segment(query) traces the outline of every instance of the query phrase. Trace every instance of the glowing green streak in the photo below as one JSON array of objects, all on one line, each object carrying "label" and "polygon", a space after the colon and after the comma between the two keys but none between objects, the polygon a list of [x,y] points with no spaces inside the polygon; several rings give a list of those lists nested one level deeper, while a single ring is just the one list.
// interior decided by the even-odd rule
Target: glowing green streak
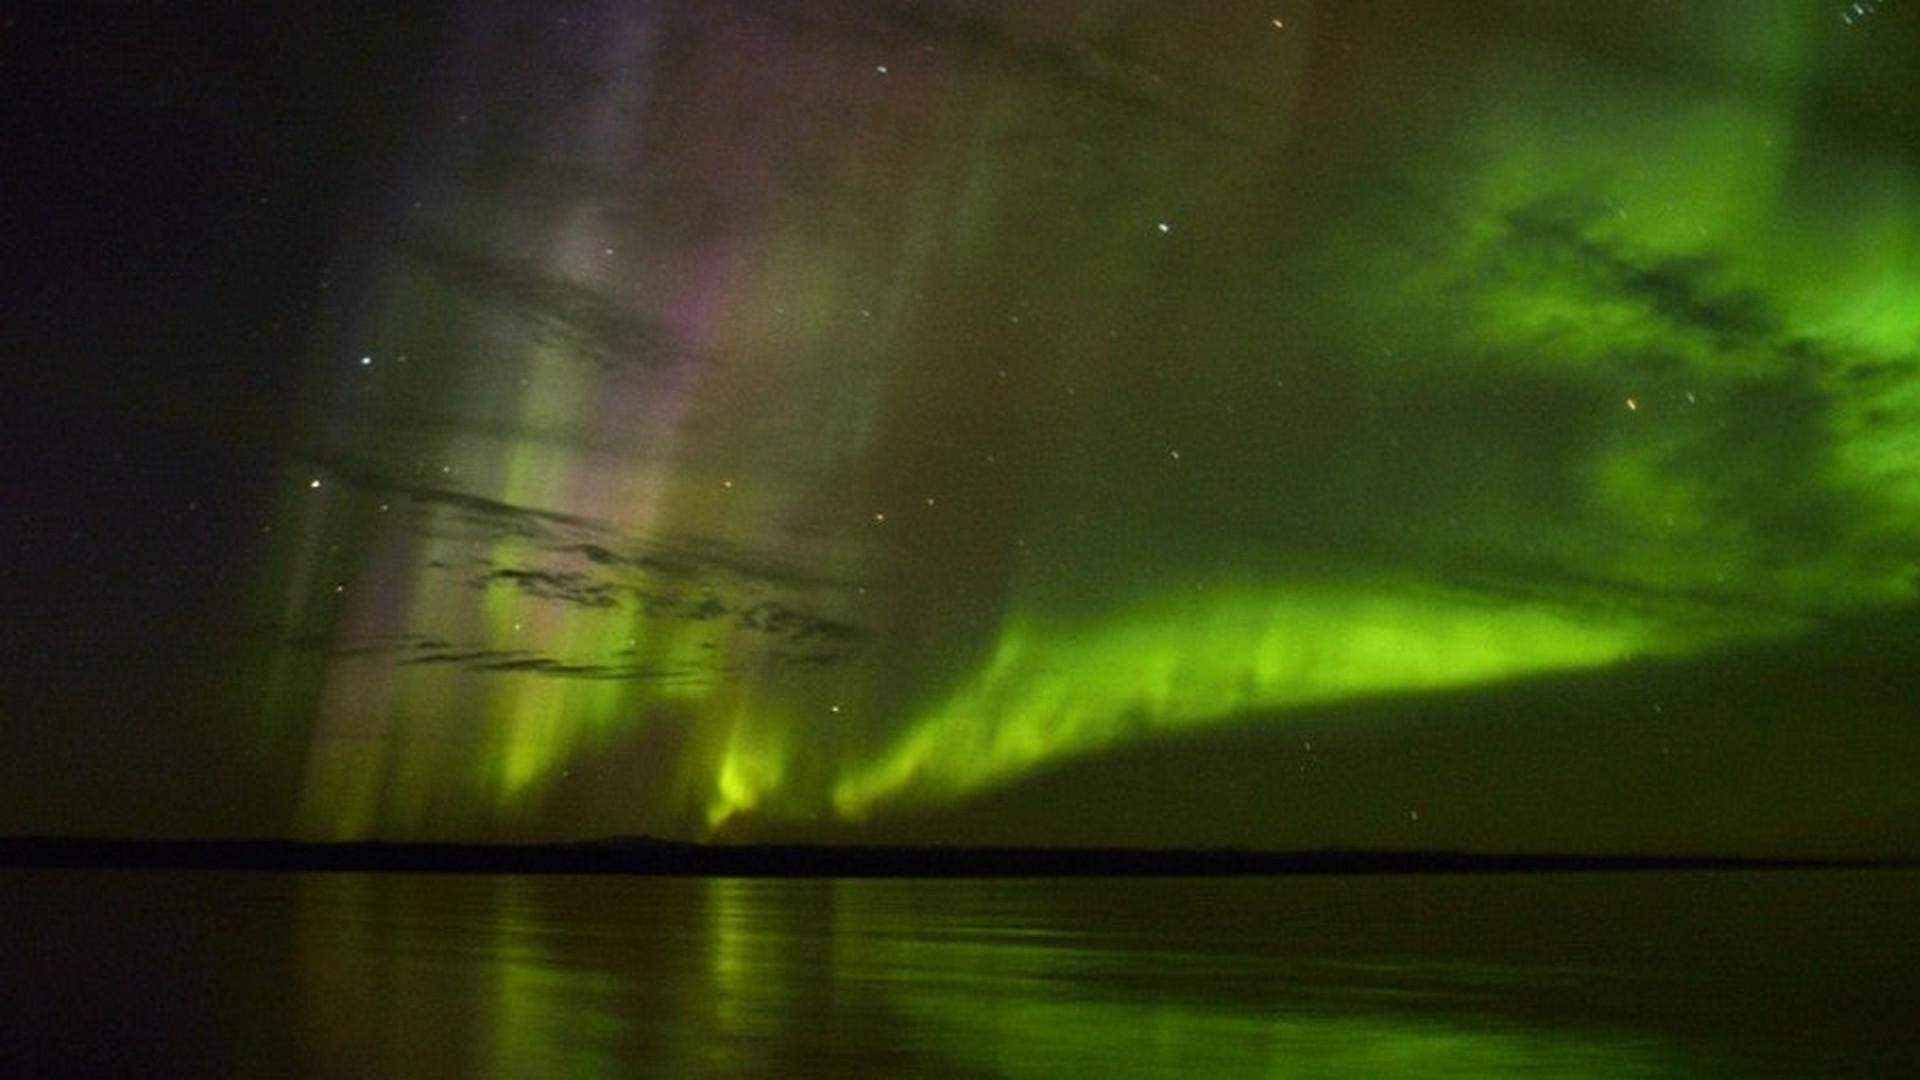
[{"label": "glowing green streak", "polygon": [[[1644,593],[1718,594],[1760,606],[1836,611],[1913,598],[1906,550],[1920,512],[1920,203],[1907,159],[1822,129],[1803,91],[1814,17],[1725,5],[1700,71],[1669,81],[1546,45],[1519,45],[1476,79],[1473,97],[1440,106],[1447,150],[1407,163],[1423,197],[1408,211],[1397,193],[1301,238],[1286,260],[1333,249],[1351,287],[1326,291],[1327,311],[1352,303],[1344,355],[1371,380],[1415,364],[1505,367],[1587,396],[1589,441],[1567,455],[1569,498],[1551,511],[1505,500],[1451,550],[1411,544],[1400,557],[1496,566],[1508,555]],[[266,690],[282,728],[320,697],[321,729],[302,802],[307,831],[341,837],[537,820],[540,802],[584,751],[662,721],[686,726],[666,793],[633,796],[715,831],[739,815],[802,812],[823,801],[854,818],[894,800],[943,800],[1142,735],[1222,724],[1262,711],[1468,685],[1697,648],[1721,636],[1669,611],[1542,598],[1500,600],[1415,582],[1298,586],[1263,577],[1258,559],[1212,591],[1151,594],[1101,616],[1081,614],[1124,585],[1084,578],[1085,596],[1021,581],[978,670],[887,696],[852,672],[829,692],[752,666],[764,646],[725,627],[557,605],[497,584],[482,595],[445,580],[410,581],[408,617],[378,624],[584,663],[630,654],[637,667],[713,669],[703,643],[728,658],[712,683],[621,683],[401,663],[374,675],[360,662],[277,658]],[[758,519],[829,520],[868,469],[864,458],[894,410],[914,410],[925,298],[1000,273],[1034,202],[1015,145],[1051,101],[1008,87],[984,99],[973,136],[926,150],[932,183],[914,185],[891,251],[818,244],[814,231],[788,226],[754,242],[778,256],[702,330],[728,359],[691,391],[710,423],[686,436],[664,421],[645,461],[603,461],[565,444],[456,436],[439,447],[465,474],[445,486],[510,503],[582,513],[637,539],[658,531],[770,543],[711,502],[718,477],[750,476],[772,445],[801,480],[755,496]],[[1160,279],[1137,234],[1167,200],[1201,222],[1209,181],[1183,175],[1189,156],[1170,153],[1140,165],[1140,194],[1112,232],[1091,227],[1060,260],[1084,298],[1059,306],[1060,340],[1026,358],[1090,380],[1113,362],[1107,324]],[[592,428],[598,375],[548,346],[530,345],[516,380],[462,383],[463,414],[532,432]],[[326,503],[302,489],[285,511],[276,611],[288,627],[311,627],[330,609]],[[432,277],[397,272],[374,291],[395,296],[386,318],[421,337],[484,341]],[[819,751],[825,701],[856,703],[865,694],[924,705],[871,744]],[[1834,499],[1780,497],[1739,470],[1737,448],[1757,430],[1804,448],[1780,486]],[[459,541],[425,540],[410,562],[506,566],[543,558],[539,545],[506,538],[477,551]],[[864,579],[894,556],[876,532],[802,553],[841,576]],[[1768,544],[1767,529],[1844,506],[1846,527],[1797,547]],[[1044,449],[1081,450],[1109,436],[1103,416],[1047,429]],[[773,379],[795,392],[771,417],[729,406],[745,385]],[[1225,208],[1261,186],[1221,172],[1216,194]],[[550,256],[557,277],[594,281],[598,265]],[[834,366],[813,366],[796,342],[834,342]],[[835,341],[841,314],[858,304],[860,338]],[[1819,402],[1767,426],[1771,402]],[[1082,483],[1080,455],[1061,453],[1069,491]],[[478,208],[460,234],[488,235],[493,218]],[[955,655],[981,656],[973,622]],[[1020,532],[1046,535],[1050,519],[1037,512]]]},{"label": "glowing green streak", "polygon": [[755,702],[745,695],[736,695],[737,699],[722,725],[725,732],[722,745],[712,759],[696,761],[696,772],[688,778],[693,788],[691,796],[704,799],[705,824],[709,832],[717,830],[735,815],[760,810],[766,797],[778,790],[785,777],[789,759],[787,737],[792,727],[770,702]]},{"label": "glowing green streak", "polygon": [[[593,720],[593,702],[580,700],[578,684],[538,680],[508,680],[486,700],[494,729],[505,732],[505,743],[487,764],[489,785],[495,792],[495,809],[509,808],[534,780],[569,754],[576,727]],[[563,491],[578,465],[570,451],[546,445],[515,441],[508,452],[501,498],[518,505],[543,505]],[[525,358],[530,387],[518,403],[524,422],[535,425],[550,417],[565,419],[581,408],[586,395],[575,367],[546,349],[535,349]],[[510,645],[530,640],[571,639],[580,616],[571,610],[550,614],[513,589],[491,589],[486,596],[486,620],[492,640]],[[493,544],[492,564],[514,566],[527,555],[518,539],[504,539]],[[536,636],[524,632],[535,619],[560,626],[541,626]]]},{"label": "glowing green streak", "polygon": [[1247,713],[1390,693],[1474,685],[1531,673],[1600,666],[1646,652],[1683,650],[1701,638],[1626,609],[1582,610],[1548,603],[1505,602],[1418,585],[1392,590],[1346,586],[1269,587],[1229,589],[1216,596],[1159,600],[1092,624],[1047,623],[1017,617],[1009,621],[985,667],[914,724],[890,754],[844,778],[833,794],[837,811],[856,819],[891,799],[940,800],[1009,778],[1046,761],[1093,750],[1150,732],[1219,725]]}]

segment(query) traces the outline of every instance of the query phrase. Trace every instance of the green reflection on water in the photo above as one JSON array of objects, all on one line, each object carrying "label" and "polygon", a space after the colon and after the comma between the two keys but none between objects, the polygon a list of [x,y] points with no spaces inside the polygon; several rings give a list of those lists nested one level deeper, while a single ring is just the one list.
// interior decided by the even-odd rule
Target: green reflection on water
[{"label": "green reflection on water", "polygon": [[627,1021],[609,1009],[623,975],[568,963],[549,943],[565,931],[538,895],[539,882],[512,878],[466,879],[345,874],[301,875],[296,898],[302,1041],[310,1051],[308,1066],[315,1075],[620,1076],[616,1042]]},{"label": "green reflection on water", "polygon": [[623,1024],[602,1006],[617,985],[615,975],[567,965],[543,940],[565,930],[548,918],[536,892],[538,883],[520,877],[497,880],[484,954],[490,958],[488,991],[494,1023],[487,1028],[487,1074],[503,1078],[536,1075],[564,1075],[580,1078],[621,1075],[611,1051]]},{"label": "green reflection on water", "polygon": [[1202,937],[1146,937],[1093,928],[1053,905],[1050,887],[1075,904],[1091,896],[1043,884],[745,880],[386,878],[342,875],[303,877],[297,898],[303,1038],[317,1074],[536,1076],[689,1075],[1034,1075],[1501,1076],[1673,1076],[1687,1069],[1675,1045],[1654,1038],[1570,1029],[1488,1013],[1487,999],[1520,992],[1541,973],[1523,967],[1482,969],[1465,982],[1430,964],[1324,952],[1288,956],[1257,942],[1235,949],[1236,924],[1213,925]]},{"label": "green reflection on water", "polygon": [[[1145,956],[1102,947],[1081,933],[1003,925],[990,911],[930,934],[888,883],[835,882],[835,912],[840,933],[861,943],[835,955],[837,980],[883,988],[887,1007],[924,1040],[942,1047],[952,1063],[1000,1076],[1046,1076],[1090,1069],[1106,1075],[1193,1075],[1478,1077],[1529,1074],[1580,1077],[1672,1076],[1690,1074],[1678,1056],[1653,1039],[1619,1037],[1450,1016],[1452,1002],[1402,1000],[1399,1009],[1364,1003],[1357,987],[1339,988],[1349,1006],[1336,1012],[1323,1002],[1328,986],[1283,985],[1305,1001],[1276,1000],[1263,959],[1173,952]],[[1220,989],[1238,983],[1259,992],[1235,999]],[[1409,963],[1397,973],[1411,983],[1427,975]]]}]

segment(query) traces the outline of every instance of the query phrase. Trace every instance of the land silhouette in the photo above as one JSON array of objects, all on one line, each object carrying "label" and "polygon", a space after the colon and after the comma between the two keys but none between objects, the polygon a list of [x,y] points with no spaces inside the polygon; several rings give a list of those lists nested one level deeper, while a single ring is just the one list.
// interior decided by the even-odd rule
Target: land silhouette
[{"label": "land silhouette", "polygon": [[1186,849],[757,844],[725,845],[671,841],[642,836],[540,844],[373,842],[318,843],[270,839],[174,840],[43,836],[0,838],[0,866],[10,867],[426,873],[588,874],[783,877],[1001,877],[1465,874],[1913,867],[1920,860],[1791,858],[1685,854],[1596,854],[1328,848],[1302,851],[1260,851],[1231,848]]}]

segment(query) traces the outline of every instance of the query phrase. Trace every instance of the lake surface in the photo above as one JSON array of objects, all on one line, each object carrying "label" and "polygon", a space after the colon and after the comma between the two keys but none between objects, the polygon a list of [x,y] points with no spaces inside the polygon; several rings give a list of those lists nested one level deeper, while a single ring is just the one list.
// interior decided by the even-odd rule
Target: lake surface
[{"label": "lake surface", "polygon": [[135,1075],[484,1076],[1153,1076],[1907,1076],[1920,1055],[1920,873],[1906,871],[1618,874],[1458,877],[989,880],[788,880],[11,870],[0,876],[0,1074],[32,1076],[83,1068]]}]

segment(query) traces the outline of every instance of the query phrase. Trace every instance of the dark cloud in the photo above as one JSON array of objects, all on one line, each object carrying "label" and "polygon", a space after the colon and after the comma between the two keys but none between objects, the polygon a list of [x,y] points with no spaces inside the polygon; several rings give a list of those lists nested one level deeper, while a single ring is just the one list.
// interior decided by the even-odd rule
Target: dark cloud
[{"label": "dark cloud", "polygon": [[1501,249],[1502,257],[1523,261],[1538,258],[1582,281],[1599,296],[1636,302],[1654,319],[1676,329],[1699,332],[1723,347],[1734,347],[1777,339],[1783,323],[1766,294],[1759,289],[1735,283],[1733,272],[1723,257],[1708,253],[1647,259],[1597,237],[1594,226],[1604,219],[1605,207],[1583,198],[1554,197],[1539,200],[1506,214],[1507,242]]},{"label": "dark cloud", "polygon": [[729,617],[735,627],[794,642],[849,643],[863,638],[866,632],[852,623],[771,599],[742,599],[731,603],[708,587],[691,596],[597,575],[590,570],[507,566],[488,569],[471,581],[478,588],[504,584],[534,598],[594,609],[612,609],[636,602],[649,617],[704,622]]},{"label": "dark cloud", "polygon": [[[635,607],[650,618],[702,623],[728,618],[738,628],[791,644],[852,644],[865,636],[866,630],[818,606],[817,600],[856,590],[856,584],[779,560],[762,557],[715,538],[682,537],[667,541],[643,541],[624,536],[600,519],[490,498],[409,478],[394,477],[352,462],[332,461],[322,464],[331,480],[373,495],[404,498],[430,512],[414,527],[431,535],[448,517],[488,539],[530,540],[546,551],[553,561],[498,564],[483,558],[469,563],[463,580],[476,589],[506,587],[532,599],[606,612]],[[596,666],[544,661],[483,670],[614,677]],[[371,655],[415,647],[431,638],[415,633],[390,635],[335,655]],[[407,663],[465,663],[486,658],[482,653],[433,653],[409,657]],[[288,646],[326,651],[327,634],[318,631],[297,639],[276,631],[275,638]],[[454,564],[438,558],[425,564],[428,569],[459,570]],[[828,607],[844,606],[837,598]]]},{"label": "dark cloud", "polygon": [[492,661],[503,658],[515,658],[526,654],[513,650],[471,649],[448,651],[438,651],[405,659],[401,663],[406,666],[466,665],[471,663]]},{"label": "dark cloud", "polygon": [[849,591],[861,587],[859,582],[820,572],[792,562],[764,557],[718,538],[682,536],[634,544],[619,552],[598,543],[584,542],[558,546],[555,551],[575,553],[600,566],[629,568],[664,577],[689,579],[715,574],[776,587],[807,591]]},{"label": "dark cloud", "polygon": [[698,576],[701,569],[692,562],[672,559],[644,551],[621,553],[595,543],[579,543],[556,548],[556,552],[576,554],[600,567],[631,569],[669,578],[688,578]]},{"label": "dark cloud", "polygon": [[690,580],[718,575],[775,587],[802,590],[844,591],[859,588],[858,582],[758,554],[719,538],[687,536],[643,540],[624,536],[610,523],[597,518],[485,497],[457,489],[428,483],[418,477],[399,477],[352,461],[335,458],[315,462],[335,479],[371,493],[402,496],[424,507],[448,510],[461,522],[497,536],[548,541],[554,554],[574,554],[599,567],[629,570],[661,577]]},{"label": "dark cloud", "polygon": [[[1561,190],[1498,217],[1506,229],[1500,242],[1477,250],[1460,274],[1470,289],[1539,289],[1568,302],[1568,311],[1636,312],[1623,341],[1602,317],[1585,324],[1574,313],[1551,323],[1520,321],[1509,327],[1489,313],[1476,329],[1502,373],[1538,370],[1541,352],[1561,357],[1547,372],[1574,395],[1515,447],[1508,460],[1525,460],[1533,448],[1561,443],[1575,451],[1556,466],[1574,493],[1590,486],[1596,462],[1623,464],[1633,485],[1579,511],[1586,524],[1613,534],[1612,553],[1633,549],[1639,553],[1615,587],[1631,590],[1650,583],[1679,598],[1773,608],[1799,606],[1780,591],[1797,574],[1844,551],[1868,577],[1881,560],[1856,542],[1872,522],[1836,457],[1836,432],[1872,412],[1850,404],[1891,384],[1899,375],[1864,363],[1845,346],[1798,333],[1789,325],[1776,296],[1748,279],[1729,250],[1709,248],[1682,256],[1637,250],[1610,225],[1608,204],[1583,192]],[[1586,547],[1564,553],[1574,562],[1549,578],[1607,578],[1611,559]],[[1737,572],[1708,581],[1673,566],[1709,565],[1715,547],[1742,553]],[[1632,416],[1619,404],[1632,396]],[[1881,416],[1897,422],[1898,408]]]},{"label": "dark cloud", "polygon": [[630,366],[653,367],[687,362],[695,357],[663,323],[635,313],[631,300],[614,298],[592,283],[556,276],[531,259],[478,250],[430,232],[415,230],[399,235],[392,247],[407,260],[430,270],[492,313],[504,313],[519,319],[538,339],[555,345],[567,354],[586,358],[605,368]]},{"label": "dark cloud", "polygon": [[776,659],[788,665],[799,667],[816,667],[821,668],[834,666],[843,662],[845,658],[842,654],[829,651],[818,651],[798,654],[786,653],[775,653]]},{"label": "dark cloud", "polygon": [[1215,73],[1199,65],[1149,55],[1138,38],[1151,35],[1134,31],[1124,20],[1099,39],[1050,31],[1041,19],[1010,18],[1003,10],[977,14],[962,3],[936,2],[887,5],[851,12],[793,0],[752,0],[740,6],[755,15],[799,32],[843,39],[861,36],[908,39],[1001,80],[1016,75],[1082,100],[1101,115],[1169,125],[1220,140],[1243,134],[1263,119],[1261,103],[1230,85],[1216,81]]},{"label": "dark cloud", "polygon": [[557,531],[607,533],[612,531],[605,523],[590,517],[499,500],[427,482],[420,476],[398,476],[355,460],[332,456],[315,457],[314,466],[325,471],[333,482],[346,484],[370,494],[403,497],[421,506],[447,510],[463,522],[495,535],[537,539],[554,535]]},{"label": "dark cloud", "polygon": [[713,673],[684,668],[668,668],[613,664],[597,664],[560,661],[550,657],[513,657],[467,664],[471,670],[486,673],[523,673],[558,678],[657,683],[703,683],[711,681]]},{"label": "dark cloud", "polygon": [[721,617],[729,613],[727,606],[711,595],[703,597],[699,603],[688,612],[688,617],[697,621],[706,621]]},{"label": "dark cloud", "polygon": [[639,665],[628,663],[600,663],[565,660],[527,650],[508,650],[485,648],[468,648],[434,652],[405,658],[399,662],[405,666],[452,666],[483,674],[528,674],[556,678],[658,683],[701,683],[710,681],[718,670],[680,666],[674,667]]},{"label": "dark cloud", "polygon": [[798,641],[849,642],[864,636],[864,631],[852,624],[799,611],[776,602],[759,602],[735,613],[735,625]]},{"label": "dark cloud", "polygon": [[581,607],[603,609],[617,607],[619,603],[611,583],[593,580],[590,574],[580,571],[547,570],[518,567],[504,567],[491,570],[476,579],[475,584],[483,588],[494,583],[507,583],[526,595],[540,599],[566,603]]}]

